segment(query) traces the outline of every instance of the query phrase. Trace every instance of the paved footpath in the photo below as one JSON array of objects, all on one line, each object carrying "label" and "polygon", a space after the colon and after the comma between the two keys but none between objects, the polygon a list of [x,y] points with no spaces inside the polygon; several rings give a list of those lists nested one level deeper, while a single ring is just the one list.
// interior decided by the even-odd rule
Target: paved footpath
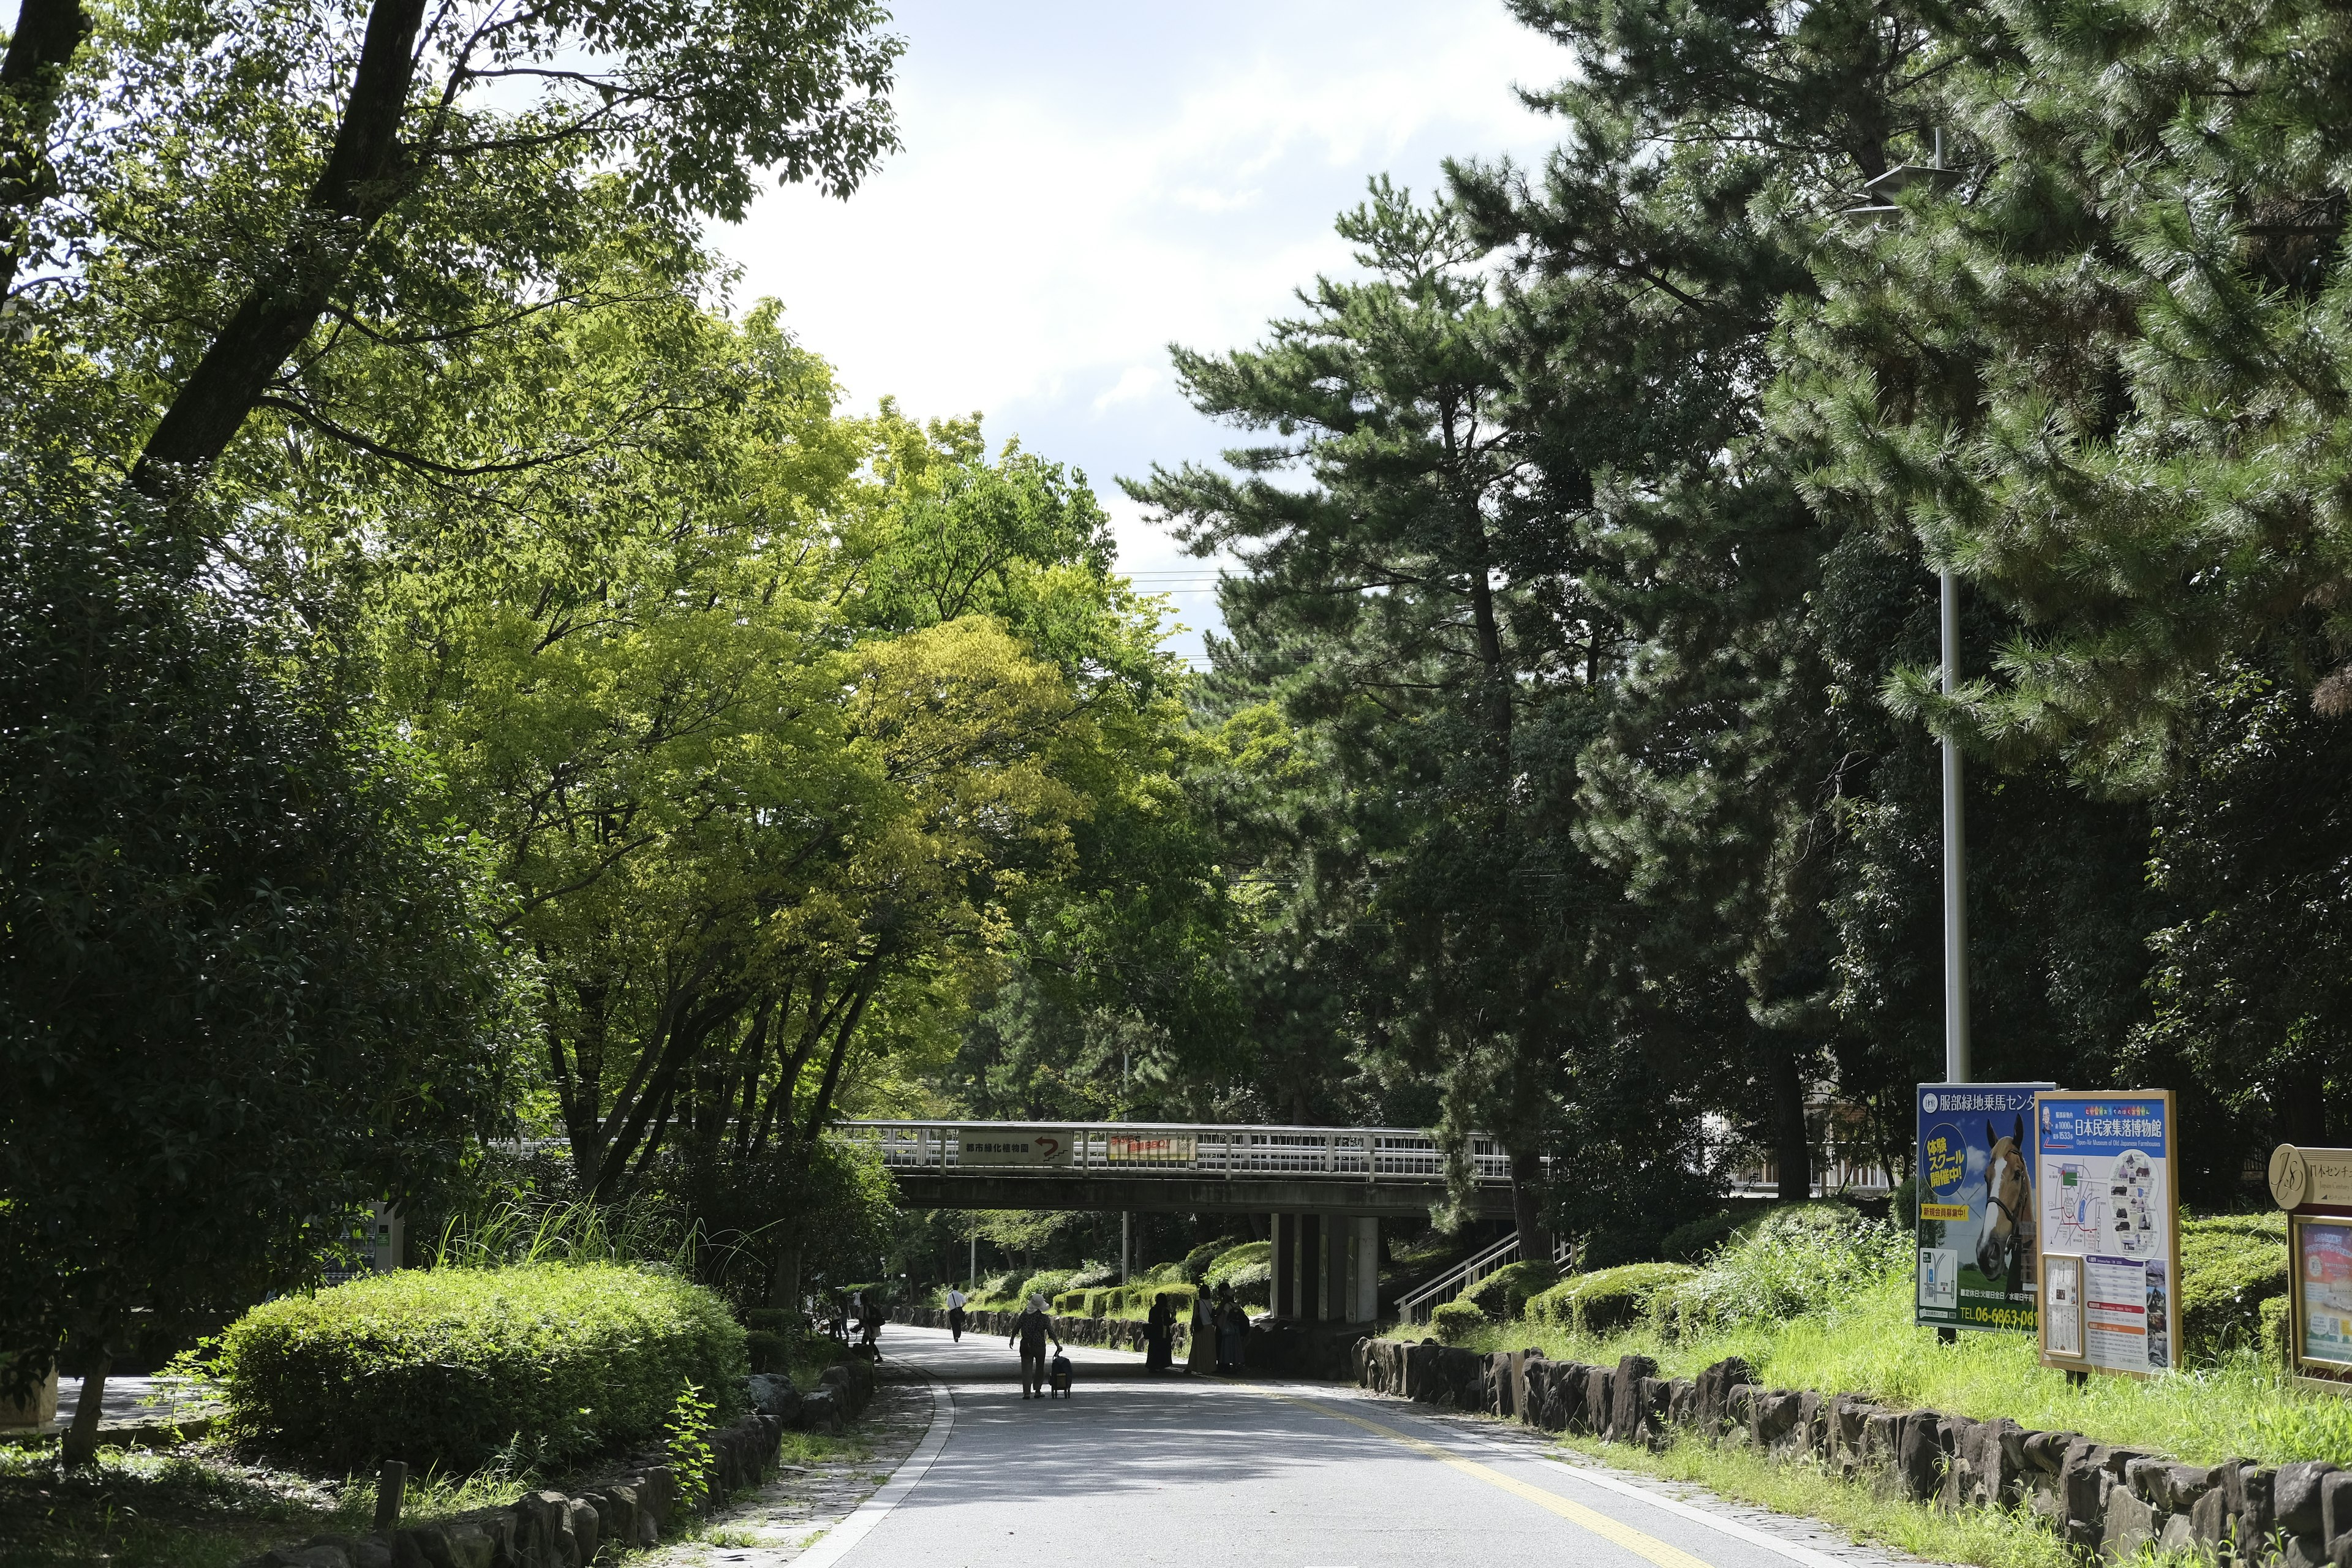
[{"label": "paved footpath", "polygon": [[702,1549],[702,1561],[753,1568],[1034,1568],[1042,1563],[1110,1561],[1127,1568],[1486,1568],[1517,1563],[1604,1568],[1890,1568],[1914,1560],[1837,1537],[1825,1529],[1581,1460],[1564,1464],[1540,1434],[1323,1384],[1146,1375],[1133,1354],[1072,1347],[1076,1389],[1071,1400],[1023,1401],[1004,1342],[895,1326],[884,1337],[889,1369],[927,1373],[927,1384],[902,1384],[901,1401],[929,1392],[931,1425],[876,1494],[812,1542],[805,1532],[828,1520],[799,1515],[800,1539]]}]

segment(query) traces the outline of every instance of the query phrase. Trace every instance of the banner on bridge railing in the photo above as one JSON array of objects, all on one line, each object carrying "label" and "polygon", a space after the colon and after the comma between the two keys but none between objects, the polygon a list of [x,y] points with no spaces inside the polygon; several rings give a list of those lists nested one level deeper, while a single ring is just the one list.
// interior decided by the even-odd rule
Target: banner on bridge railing
[{"label": "banner on bridge railing", "polygon": [[1029,1129],[992,1125],[960,1129],[958,1163],[966,1166],[998,1166],[1039,1168],[1069,1166],[1074,1139],[1068,1131],[1060,1130]]},{"label": "banner on bridge railing", "polygon": [[1147,1164],[1155,1165],[1191,1164],[1198,1159],[1198,1140],[1196,1134],[1138,1134],[1110,1133],[1105,1139],[1104,1160],[1108,1164]]}]

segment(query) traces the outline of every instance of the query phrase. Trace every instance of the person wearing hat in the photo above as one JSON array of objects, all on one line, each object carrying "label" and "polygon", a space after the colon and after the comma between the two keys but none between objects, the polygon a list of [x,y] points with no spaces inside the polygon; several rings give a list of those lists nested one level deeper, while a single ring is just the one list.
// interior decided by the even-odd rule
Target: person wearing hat
[{"label": "person wearing hat", "polygon": [[1057,1352],[1065,1348],[1053,1331],[1045,1299],[1042,1293],[1032,1293],[1025,1311],[1017,1318],[1008,1340],[1008,1346],[1018,1343],[1022,1365],[1023,1399],[1044,1397],[1044,1385],[1046,1371],[1045,1342],[1052,1336]]}]

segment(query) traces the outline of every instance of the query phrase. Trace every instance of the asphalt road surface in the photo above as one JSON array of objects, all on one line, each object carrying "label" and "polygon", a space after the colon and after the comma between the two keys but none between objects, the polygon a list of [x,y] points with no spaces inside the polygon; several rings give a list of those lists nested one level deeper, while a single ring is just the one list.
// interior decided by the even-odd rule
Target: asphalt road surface
[{"label": "asphalt road surface", "polygon": [[1322,1384],[1145,1374],[1135,1356],[1072,1346],[1075,1390],[1070,1400],[1022,1400],[1015,1358],[1002,1338],[969,1335],[954,1345],[944,1332],[893,1326],[883,1341],[891,1362],[919,1366],[942,1383],[933,1436],[859,1519],[809,1552],[811,1563],[851,1568],[1021,1568],[1097,1563],[1122,1568],[1519,1568],[1563,1563],[1591,1568],[1871,1568],[1909,1560],[1833,1538],[1820,1529],[1603,1469],[1546,1458],[1541,1436]]}]

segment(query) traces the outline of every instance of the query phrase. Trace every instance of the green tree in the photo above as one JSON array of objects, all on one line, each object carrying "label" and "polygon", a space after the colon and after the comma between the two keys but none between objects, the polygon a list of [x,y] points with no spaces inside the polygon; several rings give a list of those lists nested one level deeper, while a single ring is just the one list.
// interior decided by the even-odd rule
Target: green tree
[{"label": "green tree", "polygon": [[46,1375],[64,1339],[87,1368],[67,1462],[90,1458],[109,1362],[140,1336],[184,1336],[215,1314],[311,1278],[349,1211],[376,1199],[430,1205],[457,1178],[472,1140],[505,1127],[520,977],[484,929],[482,869],[464,842],[427,824],[416,757],[396,742],[345,661],[320,657],[296,609],[331,609],[227,585],[143,504],[68,511],[15,468],[0,552],[0,1292],[13,1389]]}]

